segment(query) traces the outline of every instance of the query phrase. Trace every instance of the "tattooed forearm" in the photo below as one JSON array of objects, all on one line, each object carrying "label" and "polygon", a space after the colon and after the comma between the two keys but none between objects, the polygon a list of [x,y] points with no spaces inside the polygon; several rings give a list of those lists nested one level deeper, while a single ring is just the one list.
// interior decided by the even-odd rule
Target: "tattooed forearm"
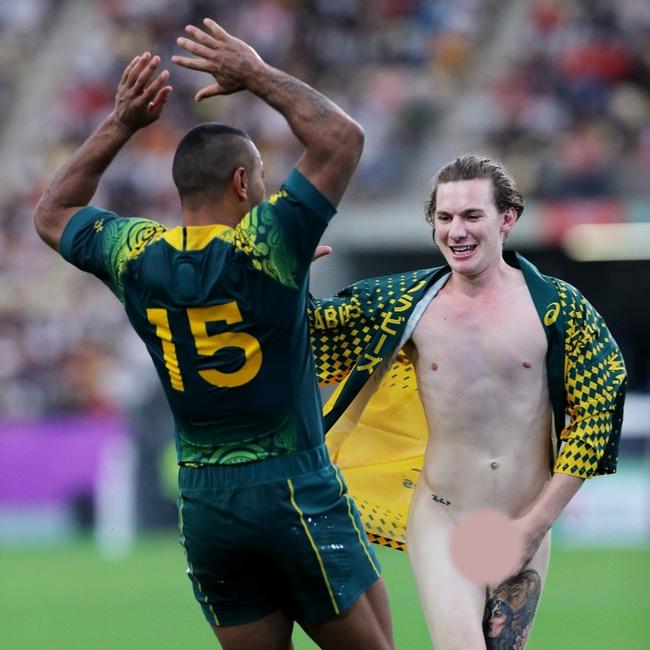
[{"label": "tattooed forearm", "polygon": [[483,622],[483,628],[486,644],[488,650],[524,650],[528,638],[541,592],[541,578],[538,572],[532,569],[526,569],[515,576],[506,580],[496,588],[487,601]]},{"label": "tattooed forearm", "polygon": [[452,503],[448,500],[442,497],[432,494],[432,500],[443,505],[448,506]]},{"label": "tattooed forearm", "polygon": [[348,148],[354,140],[351,136],[351,119],[333,102],[321,93],[299,80],[284,72],[268,66],[263,76],[250,81],[248,88],[283,115],[295,135],[305,147],[315,146],[326,156]]},{"label": "tattooed forearm", "polygon": [[311,95],[307,97],[309,102],[316,111],[321,118],[326,118],[330,116],[331,112],[328,108],[325,102],[322,101],[322,97],[317,95]]},{"label": "tattooed forearm", "polygon": [[296,167],[333,205],[337,205],[361,156],[364,140],[363,129],[332,101],[314,89],[286,73],[261,63],[262,68],[259,74],[246,80],[246,88],[258,96],[284,116],[293,133],[305,149]]},{"label": "tattooed forearm", "polygon": [[312,106],[319,118],[328,118],[331,114],[332,102],[320,93],[299,80],[283,73],[274,72],[267,75],[267,80],[276,92],[281,91],[291,96],[294,101],[304,99]]}]

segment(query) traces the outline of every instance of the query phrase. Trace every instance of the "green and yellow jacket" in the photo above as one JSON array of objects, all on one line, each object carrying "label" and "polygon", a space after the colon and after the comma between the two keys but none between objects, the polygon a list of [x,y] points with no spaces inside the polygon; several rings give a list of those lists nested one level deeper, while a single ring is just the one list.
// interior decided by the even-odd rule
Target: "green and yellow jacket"
[{"label": "green and yellow jacket", "polygon": [[[415,369],[400,348],[410,336],[420,315],[451,271],[445,266],[359,281],[330,299],[311,299],[309,312],[311,341],[320,384],[339,384],[323,409],[327,439],[332,459],[341,467],[358,506],[371,541],[404,550],[406,517],[411,494],[422,466],[428,431],[423,409],[418,398]],[[627,374],[621,353],[601,316],[576,288],[561,280],[543,275],[519,253],[504,253],[505,261],[522,271],[547,339],[547,378],[553,413],[550,438],[554,452],[554,471],[585,478],[616,472]]]}]

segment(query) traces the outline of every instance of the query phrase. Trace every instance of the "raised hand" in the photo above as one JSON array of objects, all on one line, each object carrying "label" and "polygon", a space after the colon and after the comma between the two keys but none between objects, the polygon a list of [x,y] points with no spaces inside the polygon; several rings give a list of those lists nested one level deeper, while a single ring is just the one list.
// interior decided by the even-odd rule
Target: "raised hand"
[{"label": "raised hand", "polygon": [[281,114],[287,121],[293,133],[306,149],[295,168],[334,205],[338,204],[361,155],[364,139],[363,129],[333,102],[313,88],[290,75],[265,63],[249,45],[232,36],[211,19],[205,18],[202,29],[191,25],[186,26],[187,36],[177,38],[177,44],[192,56],[172,56],[172,62],[186,68],[211,74],[215,81],[199,90],[195,97],[196,101],[217,95],[227,95],[244,89],[258,97]]},{"label": "raised hand", "polygon": [[116,93],[114,114],[119,121],[131,130],[135,131],[152,123],[158,119],[172,90],[172,86],[165,84],[169,76],[169,71],[164,70],[152,81],[154,75],[160,63],[160,57],[151,55],[148,51],[136,57],[128,64],[123,73]]},{"label": "raised hand", "polygon": [[212,96],[232,94],[245,88],[247,79],[257,71],[262,61],[254,49],[242,41],[232,36],[211,19],[207,18],[203,21],[206,31],[190,24],[185,29],[189,37],[178,37],[177,44],[195,57],[180,56],[176,55],[172,57],[172,62],[183,67],[212,74],[216,82],[203,87],[195,96],[196,102]]}]

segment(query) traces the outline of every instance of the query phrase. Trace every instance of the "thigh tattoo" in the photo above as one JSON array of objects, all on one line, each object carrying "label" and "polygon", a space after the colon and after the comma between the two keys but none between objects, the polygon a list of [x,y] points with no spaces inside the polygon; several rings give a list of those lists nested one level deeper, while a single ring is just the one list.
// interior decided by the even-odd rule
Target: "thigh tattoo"
[{"label": "thigh tattoo", "polygon": [[515,576],[504,581],[494,590],[487,601],[483,621],[483,629],[488,650],[523,650],[526,645],[541,592],[541,578],[538,572],[532,569],[526,569]]}]

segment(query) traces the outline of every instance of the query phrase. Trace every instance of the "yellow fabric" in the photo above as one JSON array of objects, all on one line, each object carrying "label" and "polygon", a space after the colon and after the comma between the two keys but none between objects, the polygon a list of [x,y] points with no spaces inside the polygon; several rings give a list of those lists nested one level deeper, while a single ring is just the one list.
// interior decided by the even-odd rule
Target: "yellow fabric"
[{"label": "yellow fabric", "polygon": [[622,401],[625,388],[626,372],[622,356],[602,318],[581,294],[570,285],[555,279],[562,312],[566,313],[564,343],[565,356],[564,383],[566,399],[566,412],[569,416],[569,421],[559,435],[563,444],[553,471],[587,479],[599,474],[611,473],[615,471],[622,418]]},{"label": "yellow fabric", "polygon": [[351,414],[358,410],[354,403],[334,425],[325,438],[333,461],[340,467],[358,507],[366,530],[371,540],[395,548],[404,549],[407,514],[412,492],[422,467],[427,434],[427,425],[415,382],[415,370],[402,353],[385,374],[378,388],[356,418]]},{"label": "yellow fabric", "polygon": [[[164,235],[164,240],[177,250],[197,251],[207,247],[212,240],[217,237],[223,238],[222,236],[224,232],[233,230],[229,227],[221,224],[213,224],[204,226],[189,226],[185,227],[179,226],[166,231]],[[184,232],[185,230],[185,248],[183,248],[183,242]]]}]

